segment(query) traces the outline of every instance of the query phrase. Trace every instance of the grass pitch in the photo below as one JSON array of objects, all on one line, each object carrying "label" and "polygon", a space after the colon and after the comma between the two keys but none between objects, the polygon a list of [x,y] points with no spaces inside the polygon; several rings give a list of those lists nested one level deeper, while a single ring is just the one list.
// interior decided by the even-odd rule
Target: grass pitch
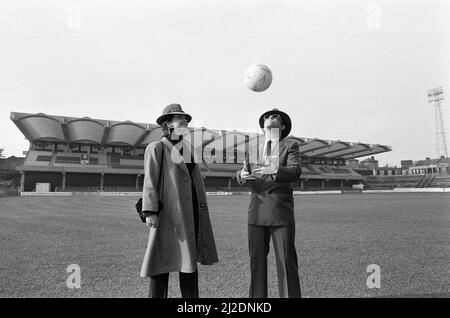
[{"label": "grass pitch", "polygon": [[[412,297],[450,297],[450,195],[444,193],[410,194],[378,194],[304,195],[295,197],[296,227],[296,242],[302,291],[303,297]],[[76,196],[72,197],[40,197],[0,198],[0,297],[147,297],[148,281],[138,276],[147,242],[148,228],[139,220],[134,208],[135,198],[119,198]],[[220,263],[212,266],[199,266],[199,288],[201,297],[247,297],[250,278],[247,241],[247,216],[248,196],[208,197]],[[70,289],[65,285],[69,274],[66,270],[69,264],[78,264],[81,269],[81,289]],[[369,264],[378,264],[381,270],[381,288],[369,289],[366,284],[369,274],[366,270]],[[269,297],[278,297],[277,279],[272,245],[269,257]],[[178,274],[170,274],[169,297],[179,297]]]}]

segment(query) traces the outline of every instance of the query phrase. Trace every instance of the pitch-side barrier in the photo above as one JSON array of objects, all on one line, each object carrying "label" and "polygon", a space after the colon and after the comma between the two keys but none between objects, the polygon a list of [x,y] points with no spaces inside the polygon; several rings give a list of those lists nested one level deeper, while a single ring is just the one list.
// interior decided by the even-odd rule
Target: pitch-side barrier
[{"label": "pitch-side barrier", "polygon": [[[373,190],[351,191],[331,190],[333,191],[293,191],[293,195],[322,195],[337,194],[360,193],[364,194],[379,193],[450,193],[450,188],[397,188],[390,190]],[[20,195],[25,197],[50,196],[56,197],[79,196],[94,196],[117,197],[137,197],[141,196],[141,192],[21,192]],[[250,192],[229,192],[221,191],[219,192],[205,192],[209,196],[229,196],[250,195]]]}]

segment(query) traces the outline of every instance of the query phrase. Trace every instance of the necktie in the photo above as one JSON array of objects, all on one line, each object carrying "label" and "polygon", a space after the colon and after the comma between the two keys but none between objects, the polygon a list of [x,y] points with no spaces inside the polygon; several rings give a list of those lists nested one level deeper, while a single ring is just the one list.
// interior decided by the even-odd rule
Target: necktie
[{"label": "necktie", "polygon": [[266,150],[266,156],[269,157],[271,156],[271,140],[268,140]]}]

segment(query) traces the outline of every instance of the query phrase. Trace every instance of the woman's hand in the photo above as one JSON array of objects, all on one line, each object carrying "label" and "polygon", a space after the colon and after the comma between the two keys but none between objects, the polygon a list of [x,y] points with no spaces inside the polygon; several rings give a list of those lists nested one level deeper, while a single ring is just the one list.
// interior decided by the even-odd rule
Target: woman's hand
[{"label": "woman's hand", "polygon": [[156,215],[153,215],[146,217],[146,224],[147,226],[157,228],[158,226],[158,216]]}]

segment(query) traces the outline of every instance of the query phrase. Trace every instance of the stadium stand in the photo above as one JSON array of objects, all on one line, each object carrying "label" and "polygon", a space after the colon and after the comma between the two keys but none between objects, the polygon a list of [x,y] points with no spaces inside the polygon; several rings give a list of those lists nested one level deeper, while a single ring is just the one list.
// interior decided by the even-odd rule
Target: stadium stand
[{"label": "stadium stand", "polygon": [[[34,191],[37,183],[50,183],[52,191],[94,192],[99,191],[127,192],[132,191],[141,191],[144,171],[144,150],[148,144],[161,138],[161,129],[158,125],[94,119],[86,117],[78,118],[40,114],[13,113],[9,117],[30,142],[30,147],[24,163],[17,169],[20,173],[20,191]],[[351,188],[353,184],[358,184],[364,181],[364,177],[346,166],[346,160],[391,151],[389,146],[326,140],[310,138],[287,136],[298,143],[302,157],[303,171],[301,179],[294,183],[296,189],[301,190],[315,189],[319,190]],[[250,141],[263,142],[262,134],[250,134],[234,131],[199,129],[190,128],[193,137],[201,133],[201,148],[196,148],[199,154],[204,154],[203,160],[215,158],[216,154],[223,154],[224,163],[201,163],[200,168],[208,191],[229,191],[239,189],[247,192],[249,187],[239,187],[235,179],[236,171],[240,169],[244,158],[241,146]],[[81,159],[86,154],[88,159],[84,165]]]}]

